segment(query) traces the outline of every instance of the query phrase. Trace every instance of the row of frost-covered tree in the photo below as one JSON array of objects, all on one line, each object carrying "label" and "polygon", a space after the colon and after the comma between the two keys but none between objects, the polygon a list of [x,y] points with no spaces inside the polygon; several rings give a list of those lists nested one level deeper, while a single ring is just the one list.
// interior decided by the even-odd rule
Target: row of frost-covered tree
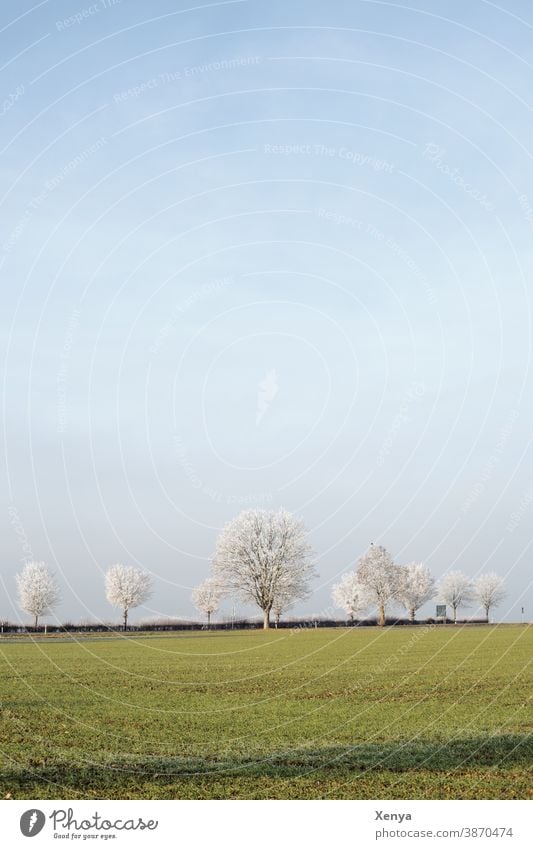
[{"label": "row of frost-covered tree", "polygon": [[[316,575],[313,553],[304,524],[287,511],[281,509],[277,511],[246,510],[225,526],[218,539],[212,563],[212,575],[193,590],[192,601],[209,623],[225,597],[238,598],[242,603],[255,605],[262,611],[264,627],[269,628],[272,617],[277,622],[292,605],[307,598],[311,591],[311,581]],[[435,599],[451,608],[455,622],[460,608],[476,602],[484,608],[487,620],[491,609],[504,600],[505,591],[502,579],[494,573],[481,574],[474,582],[460,571],[450,571],[436,584],[428,567],[422,563],[396,564],[384,546],[372,545],[359,559],[354,571],[346,573],[334,587],[332,595],[335,606],[343,611],[351,623],[377,608],[379,624],[384,626],[388,612],[393,605],[401,605],[414,623],[419,609],[430,600]],[[107,600],[121,611],[124,628],[127,629],[129,612],[147,601],[153,592],[153,580],[147,570],[115,563],[106,573],[105,584]],[[17,577],[20,608],[34,617],[34,625],[38,625],[39,617],[51,612],[60,600],[59,585],[44,563],[28,562]]]},{"label": "row of frost-covered tree", "polygon": [[388,607],[397,603],[406,610],[412,623],[416,620],[417,613],[424,604],[434,599],[451,608],[455,623],[459,608],[467,607],[474,601],[484,608],[487,621],[491,609],[499,604],[506,595],[502,578],[492,572],[482,574],[473,582],[461,571],[450,571],[436,584],[428,566],[417,561],[404,565],[396,565],[384,547],[371,545],[370,549],[360,558],[356,570],[343,576],[341,580],[333,589],[333,599],[337,606],[343,609],[351,621],[367,612],[369,607],[377,607],[379,624],[384,626]]}]

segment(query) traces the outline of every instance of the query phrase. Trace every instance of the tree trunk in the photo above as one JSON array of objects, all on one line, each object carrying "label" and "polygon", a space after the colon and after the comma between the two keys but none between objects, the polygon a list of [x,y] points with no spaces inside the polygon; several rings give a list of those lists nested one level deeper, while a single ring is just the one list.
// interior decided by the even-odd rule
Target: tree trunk
[{"label": "tree trunk", "polygon": [[265,629],[269,629],[270,627],[270,608],[266,608],[263,612],[264,614],[264,621],[263,628]]},{"label": "tree trunk", "polygon": [[455,603],[453,606],[453,614],[454,624],[458,623],[457,622],[457,606]]},{"label": "tree trunk", "polygon": [[415,618],[416,610],[413,608],[411,608],[410,613],[410,619],[411,623],[413,623],[415,622]]},{"label": "tree trunk", "polygon": [[207,626],[209,630],[210,628],[210,623],[211,615],[211,611],[208,611],[207,614]]},{"label": "tree trunk", "polygon": [[126,608],[124,611],[124,631],[128,630],[127,629],[128,611]]},{"label": "tree trunk", "polygon": [[385,625],[385,607],[383,603],[381,603],[379,607],[379,626],[382,627]]},{"label": "tree trunk", "polygon": [[34,627],[37,628],[38,626],[38,615],[35,615]]},{"label": "tree trunk", "polygon": [[489,615],[490,605],[485,605],[486,618],[486,622],[489,623]]}]

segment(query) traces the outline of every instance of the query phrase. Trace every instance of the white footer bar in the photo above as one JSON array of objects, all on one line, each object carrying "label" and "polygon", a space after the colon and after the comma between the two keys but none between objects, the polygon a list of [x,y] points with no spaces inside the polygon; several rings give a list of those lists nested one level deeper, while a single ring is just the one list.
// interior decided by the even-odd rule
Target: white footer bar
[{"label": "white footer bar", "polygon": [[369,847],[420,847],[452,847],[510,847],[514,849],[531,849],[533,845],[533,801],[176,801],[98,801],[26,801],[10,800],[0,802],[0,822],[3,847],[43,847],[69,845],[132,847],[181,847],[195,849],[211,846],[221,849],[238,849],[248,846],[258,849],[301,849],[325,849],[331,847],[362,849]]}]

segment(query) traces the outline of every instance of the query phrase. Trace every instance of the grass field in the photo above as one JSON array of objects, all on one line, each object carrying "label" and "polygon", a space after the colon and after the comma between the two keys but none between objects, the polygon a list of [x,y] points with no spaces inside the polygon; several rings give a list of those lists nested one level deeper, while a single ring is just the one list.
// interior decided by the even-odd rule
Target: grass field
[{"label": "grass field", "polygon": [[374,628],[191,634],[16,642],[5,637],[0,643],[1,756],[0,797],[39,798],[532,798],[533,732],[532,678],[533,626],[437,627],[420,626],[381,630]]}]

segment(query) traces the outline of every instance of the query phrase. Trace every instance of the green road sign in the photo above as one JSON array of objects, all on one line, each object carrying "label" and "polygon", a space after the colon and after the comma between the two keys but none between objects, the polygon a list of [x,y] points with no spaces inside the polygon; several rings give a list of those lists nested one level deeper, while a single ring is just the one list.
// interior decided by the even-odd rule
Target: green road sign
[{"label": "green road sign", "polygon": [[437,605],[436,608],[436,616],[439,617],[446,618],[446,609],[447,611],[446,605]]}]

